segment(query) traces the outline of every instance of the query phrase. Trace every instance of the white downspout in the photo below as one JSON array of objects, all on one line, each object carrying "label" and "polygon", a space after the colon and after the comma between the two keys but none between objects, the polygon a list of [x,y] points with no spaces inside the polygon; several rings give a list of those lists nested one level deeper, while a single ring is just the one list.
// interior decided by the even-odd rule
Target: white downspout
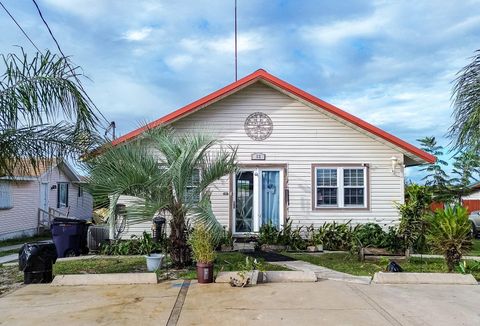
[{"label": "white downspout", "polygon": [[114,194],[110,196],[109,210],[108,212],[109,232],[109,239],[111,240],[115,240],[115,215],[116,207],[118,200],[120,196],[119,194]]}]

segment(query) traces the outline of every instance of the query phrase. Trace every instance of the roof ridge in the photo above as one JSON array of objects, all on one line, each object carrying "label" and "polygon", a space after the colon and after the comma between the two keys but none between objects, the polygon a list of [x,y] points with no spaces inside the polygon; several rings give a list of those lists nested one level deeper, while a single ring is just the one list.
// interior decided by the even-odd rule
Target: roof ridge
[{"label": "roof ridge", "polygon": [[262,69],[258,69],[252,73],[205,96],[160,118],[130,132],[112,141],[110,145],[115,146],[132,139],[138,136],[148,130],[173,121],[182,117],[187,114],[202,108],[243,88],[261,79],[280,88],[337,116],[344,120],[357,126],[376,136],[380,137],[414,155],[425,161],[432,163],[436,161],[436,157],[405,141],[363,120],[335,106],[284,81]]}]

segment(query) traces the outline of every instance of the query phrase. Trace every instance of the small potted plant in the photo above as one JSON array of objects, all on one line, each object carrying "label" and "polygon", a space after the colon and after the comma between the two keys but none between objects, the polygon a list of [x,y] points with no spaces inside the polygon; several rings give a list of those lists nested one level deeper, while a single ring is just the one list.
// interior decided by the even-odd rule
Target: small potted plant
[{"label": "small potted plant", "polygon": [[141,253],[145,255],[147,267],[147,271],[154,272],[161,268],[163,260],[165,256],[164,254],[155,252],[159,249],[158,244],[153,241],[152,237],[147,233],[145,231],[139,241],[139,248]]},{"label": "small potted plant", "polygon": [[197,277],[198,283],[213,283],[213,275],[214,261],[216,256],[214,248],[215,248],[214,242],[211,233],[206,229],[204,225],[198,224],[194,229],[191,234],[189,239],[189,243],[191,247],[193,257],[196,262],[197,270]]},{"label": "small potted plant", "polygon": [[232,233],[230,230],[226,230],[224,226],[224,233],[222,238],[220,242],[220,250],[223,252],[229,252],[234,250],[234,241]]}]

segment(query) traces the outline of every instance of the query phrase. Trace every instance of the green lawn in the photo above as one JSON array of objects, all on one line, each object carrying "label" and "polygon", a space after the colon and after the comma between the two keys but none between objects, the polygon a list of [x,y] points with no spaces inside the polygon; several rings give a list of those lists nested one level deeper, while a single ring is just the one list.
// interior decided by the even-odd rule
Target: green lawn
[{"label": "green lawn", "polygon": [[39,236],[27,237],[17,238],[0,241],[0,247],[15,245],[20,244],[25,244],[23,243],[38,241],[51,239],[51,235],[41,235],[43,236]]},{"label": "green lawn", "polygon": [[108,258],[100,258],[79,260],[59,261],[56,262],[53,267],[53,271],[54,275],[67,274],[92,274],[115,273],[144,272],[146,272],[146,264],[145,259],[142,255],[138,257],[130,257]]},{"label": "green lawn", "polygon": [[[217,254],[214,266],[214,273],[216,274],[221,271],[237,271],[241,269],[241,264],[245,263],[246,255],[242,253],[238,252],[221,252]],[[257,261],[262,264],[262,269],[270,271],[285,271],[290,269],[285,267],[267,263],[262,259],[257,258]],[[180,273],[179,277],[187,279],[196,279],[196,272],[193,267],[182,273]]]},{"label": "green lawn", "polygon": [[[54,266],[53,271],[55,275],[66,274],[81,274],[88,273],[92,274],[111,273],[146,272],[146,262],[143,256],[137,257],[99,258],[80,260],[58,261]],[[246,256],[238,252],[230,253],[219,253],[215,262],[215,272],[224,271],[230,271],[239,270],[239,264],[244,263]],[[189,268],[178,272],[178,277],[192,279],[196,278],[195,266]],[[262,262],[264,270],[288,270],[287,268]],[[164,272],[164,269],[158,273]]]},{"label": "green lawn", "polygon": [[[354,275],[367,276],[373,276],[374,272],[384,271],[386,267],[387,262],[375,261],[370,261],[360,262],[356,256],[345,253],[330,253],[319,255],[315,255],[304,253],[284,253],[285,255],[317,265]],[[447,268],[443,259],[428,259],[412,258],[408,261],[398,262],[405,272],[447,272]],[[472,273],[477,280],[480,280],[480,271]]]}]

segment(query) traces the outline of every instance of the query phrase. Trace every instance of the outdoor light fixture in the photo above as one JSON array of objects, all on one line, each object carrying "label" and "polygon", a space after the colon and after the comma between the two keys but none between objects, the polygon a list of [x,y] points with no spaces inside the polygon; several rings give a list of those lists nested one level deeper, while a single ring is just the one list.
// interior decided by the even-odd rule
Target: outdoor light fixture
[{"label": "outdoor light fixture", "polygon": [[393,156],[391,158],[391,172],[394,173],[396,168],[398,164],[398,158]]},{"label": "outdoor light fixture", "polygon": [[53,190],[55,190],[57,187],[57,185],[52,185],[50,189]]}]

